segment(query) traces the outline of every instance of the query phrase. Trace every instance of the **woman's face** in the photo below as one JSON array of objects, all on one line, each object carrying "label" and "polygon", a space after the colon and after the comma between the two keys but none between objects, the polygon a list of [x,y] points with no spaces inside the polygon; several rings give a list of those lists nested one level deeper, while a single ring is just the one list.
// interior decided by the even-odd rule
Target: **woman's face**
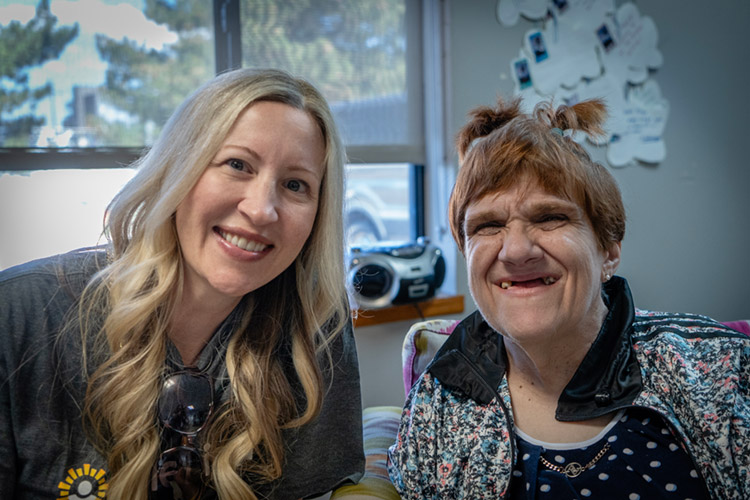
[{"label": "woman's face", "polygon": [[620,246],[618,242],[605,252],[599,248],[589,219],[578,205],[566,199],[549,194],[533,183],[524,182],[507,190],[489,194],[468,206],[464,221],[466,236],[465,252],[468,269],[470,290],[482,314],[494,329],[520,342],[544,341],[554,335],[560,341],[561,336],[598,333],[606,308],[601,297],[601,284],[605,274],[613,274],[619,262]]},{"label": "woman's face", "polygon": [[316,122],[306,112],[278,102],[262,101],[250,106],[239,115],[217,154],[189,193],[176,209],[176,227],[185,266],[185,289],[197,298],[226,297],[235,300],[273,280],[294,261],[311,233],[317,211],[319,194],[324,173],[325,147],[322,134]]}]

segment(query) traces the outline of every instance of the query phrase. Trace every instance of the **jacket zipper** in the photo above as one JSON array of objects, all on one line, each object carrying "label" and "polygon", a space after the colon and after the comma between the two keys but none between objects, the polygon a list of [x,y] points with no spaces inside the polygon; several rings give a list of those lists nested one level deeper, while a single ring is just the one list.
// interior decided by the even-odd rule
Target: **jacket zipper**
[{"label": "jacket zipper", "polygon": [[[510,415],[510,411],[505,404],[502,396],[497,390],[497,388],[491,386],[478,370],[474,362],[469,359],[463,352],[456,350],[455,352],[463,358],[469,368],[485,387],[489,389],[496,397],[508,424],[509,441],[511,464],[511,475],[516,461],[516,445],[514,437],[515,436],[513,420]],[[510,483],[510,479],[508,479],[508,486]]]}]

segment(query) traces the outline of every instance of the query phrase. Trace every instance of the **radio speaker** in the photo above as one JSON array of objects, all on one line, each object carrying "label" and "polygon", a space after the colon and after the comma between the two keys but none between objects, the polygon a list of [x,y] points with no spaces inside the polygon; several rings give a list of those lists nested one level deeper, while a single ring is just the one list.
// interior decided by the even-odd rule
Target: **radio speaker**
[{"label": "radio speaker", "polygon": [[373,309],[396,305],[418,302],[433,297],[442,284],[445,277],[446,263],[441,250],[421,237],[417,242],[404,244],[382,243],[369,246],[352,248],[349,264],[348,279],[354,300],[360,308]]}]

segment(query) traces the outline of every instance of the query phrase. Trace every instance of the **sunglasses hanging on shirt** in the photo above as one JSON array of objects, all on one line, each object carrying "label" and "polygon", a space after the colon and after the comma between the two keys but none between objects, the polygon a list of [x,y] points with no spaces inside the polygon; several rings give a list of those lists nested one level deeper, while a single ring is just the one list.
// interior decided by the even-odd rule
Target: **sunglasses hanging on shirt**
[{"label": "sunglasses hanging on shirt", "polygon": [[210,376],[193,369],[175,372],[164,380],[157,404],[158,416],[164,438],[175,437],[179,438],[179,443],[162,452],[153,469],[149,490],[149,500],[194,500],[217,497],[210,485],[210,470],[197,442],[198,435],[204,428],[212,414],[214,406],[213,382]]}]

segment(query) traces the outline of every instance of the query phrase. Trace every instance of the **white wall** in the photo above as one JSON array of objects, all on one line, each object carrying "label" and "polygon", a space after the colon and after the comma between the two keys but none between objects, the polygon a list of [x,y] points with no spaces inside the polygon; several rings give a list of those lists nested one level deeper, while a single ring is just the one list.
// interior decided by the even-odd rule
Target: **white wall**
[{"label": "white wall", "polygon": [[[652,17],[659,31],[659,45],[665,63],[653,76],[671,107],[664,138],[667,146],[667,159],[657,166],[636,166],[612,170],[623,192],[628,218],[620,274],[629,280],[638,307],[663,310],[699,312],[723,320],[750,318],[750,224],[747,207],[750,190],[750,163],[747,158],[750,142],[750,97],[747,92],[750,75],[750,58],[743,33],[750,18],[750,3],[746,0],[723,0],[711,3],[695,0],[636,1],[641,13]],[[446,111],[450,137],[463,125],[467,112],[474,107],[493,103],[498,95],[510,95],[513,85],[508,76],[509,60],[517,55],[524,32],[535,24],[524,20],[512,28],[502,27],[495,19],[496,0],[448,0],[448,107]],[[357,329],[356,334],[359,348],[365,406],[403,403],[400,360],[401,341],[411,321]],[[460,258],[456,265],[458,291],[466,295],[467,308],[474,309],[466,287],[464,263]]]},{"label": "white wall", "polygon": [[[363,327],[355,329],[355,335],[359,359],[361,379],[363,406],[402,406],[405,397],[403,384],[401,358],[401,348],[403,339],[409,328],[417,320],[388,323],[381,325]],[[460,319],[464,314],[440,316],[447,319]]]},{"label": "white wall", "polygon": [[400,406],[404,400],[400,351],[403,338],[413,321],[401,321],[387,324],[357,328],[355,332],[360,367],[363,407],[387,405]]}]

